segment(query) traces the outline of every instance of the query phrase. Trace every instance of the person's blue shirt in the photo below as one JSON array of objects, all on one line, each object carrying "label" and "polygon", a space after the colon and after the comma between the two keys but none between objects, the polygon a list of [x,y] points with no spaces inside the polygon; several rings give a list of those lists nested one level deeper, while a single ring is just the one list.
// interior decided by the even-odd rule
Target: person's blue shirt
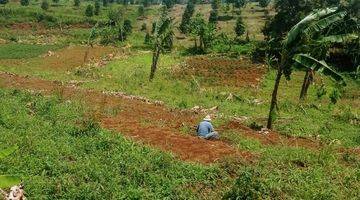
[{"label": "person's blue shirt", "polygon": [[212,122],[207,121],[203,121],[198,125],[197,130],[197,134],[200,136],[204,136],[204,137],[210,133],[214,131],[213,127],[211,123]]}]

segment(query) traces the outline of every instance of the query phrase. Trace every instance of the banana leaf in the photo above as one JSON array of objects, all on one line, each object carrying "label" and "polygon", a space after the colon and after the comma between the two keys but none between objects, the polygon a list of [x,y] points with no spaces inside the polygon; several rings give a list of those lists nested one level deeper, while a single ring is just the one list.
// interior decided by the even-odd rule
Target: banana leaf
[{"label": "banana leaf", "polygon": [[0,175],[0,188],[8,188],[18,184],[21,182],[21,178],[19,176],[5,175]]},{"label": "banana leaf", "polygon": [[317,40],[317,42],[324,43],[324,42],[337,43],[347,43],[353,40],[355,40],[359,38],[359,36],[355,34],[351,33],[353,34],[346,34],[332,35],[324,37],[320,38],[322,39]]},{"label": "banana leaf", "polygon": [[320,61],[314,58],[308,54],[296,54],[293,58],[294,61],[299,64],[309,69],[311,69],[320,73],[322,73],[331,77],[336,81],[340,83],[341,84],[346,85],[345,80],[345,78],[339,73],[331,67],[324,61],[322,60]]},{"label": "banana leaf", "polygon": [[286,38],[284,41],[284,45],[286,46],[290,46],[290,44],[294,42],[303,31],[309,24],[314,21],[320,19],[320,18],[335,12],[337,11],[337,7],[333,7],[335,8],[328,8],[320,10],[313,12],[307,16],[302,20],[294,26],[292,28],[288,33]]},{"label": "banana leaf", "polygon": [[309,36],[314,34],[315,33],[320,31],[341,20],[346,16],[347,12],[343,11],[342,12],[338,12],[330,15],[317,21],[309,26],[305,29],[304,30],[304,34],[309,35]]}]

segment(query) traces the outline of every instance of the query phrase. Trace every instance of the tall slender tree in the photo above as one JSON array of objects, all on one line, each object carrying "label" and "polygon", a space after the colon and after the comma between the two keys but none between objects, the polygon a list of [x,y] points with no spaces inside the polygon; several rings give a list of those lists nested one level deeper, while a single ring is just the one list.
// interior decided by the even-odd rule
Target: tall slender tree
[{"label": "tall slender tree", "polygon": [[193,16],[195,8],[195,5],[193,1],[189,1],[182,16],[182,20],[179,27],[180,31],[185,34],[189,32],[189,27],[191,19],[192,15]]},{"label": "tall slender tree", "polygon": [[[294,26],[292,27],[283,43],[283,46],[281,52],[281,60],[278,68],[271,100],[270,108],[267,127],[271,130],[272,124],[277,114],[276,110],[277,106],[277,97],[280,81],[283,75],[289,79],[296,62],[315,71],[324,71],[339,80],[343,80],[343,78],[333,69],[322,60],[318,60],[307,53],[306,49],[313,48],[315,47],[303,42],[305,38],[307,38],[312,35],[319,35],[322,39],[320,40],[337,41],[344,41],[349,37],[357,37],[359,36],[343,35],[338,35],[334,31],[335,35],[324,35],[323,29],[324,31],[329,27],[335,26],[345,19],[346,11],[342,11],[336,8],[325,8],[327,9],[318,10],[311,13]],[[304,50],[306,54],[303,54]]]},{"label": "tall slender tree", "polygon": [[173,20],[169,17],[163,14],[159,21],[157,22],[156,23],[154,33],[152,38],[153,46],[153,55],[151,69],[149,80],[152,81],[155,75],[157,68],[159,58],[161,53],[167,50],[171,50],[173,43],[173,38],[174,34],[173,29]]}]

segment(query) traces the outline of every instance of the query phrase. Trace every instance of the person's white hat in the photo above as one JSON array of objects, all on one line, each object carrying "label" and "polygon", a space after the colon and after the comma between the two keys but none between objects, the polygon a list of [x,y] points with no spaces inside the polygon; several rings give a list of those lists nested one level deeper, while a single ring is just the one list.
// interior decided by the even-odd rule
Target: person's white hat
[{"label": "person's white hat", "polygon": [[211,119],[210,115],[208,115],[202,120],[207,121],[211,121]]}]

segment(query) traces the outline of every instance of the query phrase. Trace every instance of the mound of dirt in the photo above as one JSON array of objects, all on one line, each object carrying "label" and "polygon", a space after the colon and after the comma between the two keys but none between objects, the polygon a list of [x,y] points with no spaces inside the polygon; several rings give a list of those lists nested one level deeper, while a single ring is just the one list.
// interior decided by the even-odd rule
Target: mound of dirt
[{"label": "mound of dirt", "polygon": [[203,56],[198,56],[187,59],[185,63],[177,73],[176,73],[184,78],[188,78],[192,76],[199,77],[206,85],[229,86],[235,87],[250,86],[255,87],[260,81],[266,70],[263,65],[255,64],[251,62],[248,58],[235,59],[223,58],[210,58]]}]

